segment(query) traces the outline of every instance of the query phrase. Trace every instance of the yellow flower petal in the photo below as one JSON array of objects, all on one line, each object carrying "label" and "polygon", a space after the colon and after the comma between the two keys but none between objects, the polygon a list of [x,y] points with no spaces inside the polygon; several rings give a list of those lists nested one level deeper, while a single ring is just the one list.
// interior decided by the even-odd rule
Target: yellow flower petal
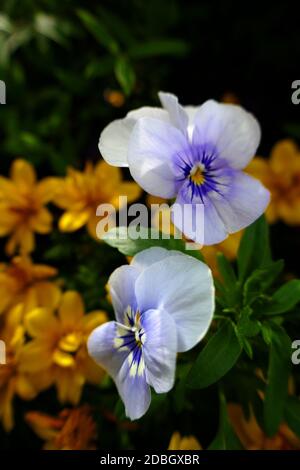
[{"label": "yellow flower petal", "polygon": [[18,159],[13,162],[11,169],[11,177],[14,182],[18,185],[32,185],[35,183],[36,179],[36,174],[34,169],[32,165],[28,162],[26,160]]},{"label": "yellow flower petal", "polygon": [[200,444],[197,439],[193,436],[183,437],[178,433],[180,432],[174,432],[171,438],[169,445],[168,450],[202,450],[202,448]]},{"label": "yellow flower petal", "polygon": [[20,354],[19,361],[20,363],[19,368],[21,372],[35,373],[43,371],[51,366],[52,362],[52,353],[51,349],[47,343],[46,343],[44,338],[41,340],[33,340],[26,344],[23,348]]},{"label": "yellow flower petal", "polygon": [[300,158],[297,154],[298,149],[295,143],[289,139],[279,141],[274,147],[273,147],[270,160],[270,165],[273,171],[278,174],[288,177],[292,175],[295,166],[298,158]]},{"label": "yellow flower petal", "polygon": [[27,254],[33,251],[35,246],[35,242],[34,235],[32,231],[26,228],[22,229],[19,232],[19,238],[18,242],[20,246],[20,250],[21,254]]},{"label": "yellow flower petal", "polygon": [[83,316],[82,323],[85,333],[89,334],[92,330],[104,323],[108,321],[108,316],[106,312],[102,311],[98,310],[100,311],[94,311],[89,313]]},{"label": "yellow flower petal", "polygon": [[30,227],[36,232],[42,234],[46,234],[50,232],[52,227],[52,222],[53,218],[52,215],[49,211],[49,210],[45,208],[41,208],[36,215],[31,218],[30,223]]},{"label": "yellow flower petal", "polygon": [[36,194],[41,203],[46,204],[50,202],[51,201],[53,201],[56,195],[59,191],[60,187],[63,183],[64,180],[61,178],[47,177],[42,180],[37,184],[36,189]]},{"label": "yellow flower petal", "polygon": [[45,338],[49,339],[59,328],[59,324],[57,319],[51,311],[45,308],[40,307],[28,313],[25,318],[25,326],[30,336],[40,338]]},{"label": "yellow flower petal", "polygon": [[64,213],[61,217],[59,221],[59,229],[63,232],[70,232],[75,231],[79,229],[85,225],[91,215],[91,209],[89,208],[80,212],[74,212],[68,211]]},{"label": "yellow flower petal", "polygon": [[64,293],[62,299],[59,309],[59,316],[64,326],[73,326],[78,327],[78,322],[81,322],[84,314],[84,307],[82,299],[80,295],[75,291],[69,291]]},{"label": "yellow flower petal", "polygon": [[34,387],[30,380],[29,376],[23,374],[19,374],[16,381],[16,391],[20,397],[24,400],[30,400],[34,398],[37,394],[37,392]]},{"label": "yellow flower petal", "polygon": [[61,291],[58,286],[53,283],[49,282],[39,282],[35,284],[34,289],[36,293],[37,302],[39,306],[48,308],[53,311],[57,308],[61,299]]},{"label": "yellow flower petal", "polygon": [[62,351],[60,349],[56,349],[53,354],[52,359],[53,357],[53,362],[57,365],[64,368],[74,367],[76,364],[74,357],[72,355]]},{"label": "yellow flower petal", "polygon": [[77,405],[80,399],[83,383],[84,385],[84,377],[80,373],[72,371],[68,369],[58,369],[57,367],[56,372],[56,380],[55,380],[58,393],[58,398],[61,403],[67,402],[71,402],[73,405]]}]

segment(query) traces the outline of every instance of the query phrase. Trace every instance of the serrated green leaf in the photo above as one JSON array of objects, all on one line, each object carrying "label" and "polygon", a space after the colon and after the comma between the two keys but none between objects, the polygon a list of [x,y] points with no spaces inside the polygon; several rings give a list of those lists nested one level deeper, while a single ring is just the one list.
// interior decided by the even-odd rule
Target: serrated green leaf
[{"label": "serrated green leaf", "polygon": [[188,375],[187,381],[187,385],[192,388],[205,388],[221,379],[236,363],[241,353],[242,349],[231,323],[228,321],[223,323],[223,324],[218,330],[210,339],[207,344],[201,352]]}]

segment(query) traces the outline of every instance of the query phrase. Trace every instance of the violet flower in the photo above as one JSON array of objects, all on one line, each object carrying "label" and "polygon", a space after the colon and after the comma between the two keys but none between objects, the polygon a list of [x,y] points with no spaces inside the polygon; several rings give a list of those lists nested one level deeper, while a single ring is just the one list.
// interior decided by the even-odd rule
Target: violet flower
[{"label": "violet flower", "polygon": [[139,419],[147,410],[151,401],[151,386],[158,393],[168,392],[174,385],[177,352],[187,351],[198,343],[204,336],[211,322],[214,309],[214,289],[211,271],[204,263],[179,252],[153,247],[137,254],[133,259],[131,264],[116,269],[109,279],[109,287],[116,319],[97,328],[92,332],[88,340],[88,350],[93,359],[109,373],[115,382],[126,409],[126,415],[132,419]]},{"label": "violet flower", "polygon": [[195,241],[209,245],[221,242],[231,233],[237,232],[254,222],[265,210],[269,202],[270,194],[260,182],[242,171],[248,164],[254,155],[260,141],[260,126],[252,115],[238,105],[222,104],[210,100],[198,107],[182,107],[174,95],[167,93],[158,93],[164,109],[147,107],[132,111],[123,119],[114,121],[105,128],[100,136],[99,149],[106,162],[116,166],[128,166],[132,176],[142,188],[152,195],[170,199],[176,198],[177,207],[192,206],[190,213],[194,219],[198,208],[202,205],[204,221],[201,225],[202,233],[192,230],[192,224],[184,222],[183,218],[174,210],[173,219],[174,225],[187,236]]}]

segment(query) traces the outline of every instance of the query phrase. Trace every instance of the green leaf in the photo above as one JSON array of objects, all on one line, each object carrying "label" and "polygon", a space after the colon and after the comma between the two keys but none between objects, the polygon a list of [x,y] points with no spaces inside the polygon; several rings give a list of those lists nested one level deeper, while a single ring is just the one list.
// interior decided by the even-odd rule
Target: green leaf
[{"label": "green leaf", "polygon": [[219,271],[225,283],[226,287],[230,288],[236,286],[237,280],[235,273],[231,264],[224,255],[223,253],[217,253],[217,262]]},{"label": "green leaf", "polygon": [[236,363],[241,353],[242,349],[231,323],[232,322],[226,321],[210,339],[204,348],[200,353],[187,378],[187,385],[192,388],[205,388],[221,379]]},{"label": "green leaf", "polygon": [[163,39],[159,40],[153,40],[140,43],[133,46],[129,49],[128,54],[131,58],[138,59],[142,59],[150,57],[160,56],[164,55],[173,56],[184,56],[188,51],[188,45],[184,41],[173,39]]},{"label": "green leaf", "polygon": [[261,326],[260,322],[255,319],[250,318],[252,313],[252,310],[246,307],[246,308],[242,309],[241,314],[241,316],[237,324],[237,328],[240,334],[247,337],[254,337],[260,332]]},{"label": "green leaf", "polygon": [[119,51],[119,46],[104,24],[97,18],[87,11],[82,9],[77,10],[77,14],[80,19],[88,30],[95,38],[100,44],[104,46],[107,50],[113,54],[117,54]]},{"label": "green leaf", "polygon": [[210,450],[241,450],[243,449],[242,445],[231,426],[228,415],[227,408],[226,400],[224,395],[220,392],[220,410],[219,427],[218,432],[215,438],[208,448]]},{"label": "green leaf", "polygon": [[253,272],[246,281],[244,285],[243,294],[244,305],[249,305],[256,300],[258,296],[264,292],[270,287],[281,272],[283,270],[284,264],[283,260],[280,260],[267,265],[265,268],[258,269]]},{"label": "green leaf", "polygon": [[238,267],[239,279],[243,282],[255,269],[263,267],[271,262],[271,258],[269,238],[269,229],[264,216],[261,216],[258,220],[246,229],[241,241],[238,252],[238,257],[237,261]]},{"label": "green leaf", "polygon": [[287,423],[290,428],[296,435],[300,437],[300,401],[298,398],[290,396],[287,401],[285,407],[284,415],[286,423]]},{"label": "green leaf", "polygon": [[159,246],[171,250],[176,250],[184,253],[196,258],[197,259],[203,261],[202,253],[198,250],[186,250],[186,244],[180,239],[176,239],[173,237],[169,236],[169,238],[161,238],[165,235],[153,228],[149,229],[144,227],[140,227],[139,238],[135,239],[131,236],[132,234],[131,228],[123,227],[116,227],[108,231],[102,238],[107,244],[117,249],[126,256],[133,256],[141,251],[154,246]]},{"label": "green leaf", "polygon": [[128,60],[125,57],[121,56],[116,59],[115,68],[115,73],[116,77],[122,88],[125,94],[128,95],[131,93],[134,87],[136,79],[134,70],[132,66]]},{"label": "green leaf", "polygon": [[264,404],[264,420],[265,430],[268,436],[273,436],[277,431],[279,426],[282,422],[288,390],[288,381],[291,364],[291,343],[290,339],[284,330],[277,326],[276,329],[273,329],[269,357],[268,376]]},{"label": "green leaf", "polygon": [[274,294],[271,302],[262,309],[262,313],[266,315],[277,315],[288,312],[294,308],[300,301],[300,280],[294,279],[285,284],[278,289]]}]

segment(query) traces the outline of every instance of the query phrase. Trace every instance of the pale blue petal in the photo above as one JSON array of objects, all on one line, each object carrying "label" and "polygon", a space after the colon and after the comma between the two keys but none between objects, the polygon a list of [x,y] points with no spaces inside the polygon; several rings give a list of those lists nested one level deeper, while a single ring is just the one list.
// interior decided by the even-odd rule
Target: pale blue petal
[{"label": "pale blue petal", "polygon": [[115,380],[125,361],[128,355],[128,351],[116,347],[115,343],[115,339],[117,335],[117,322],[111,321],[100,326],[93,330],[88,339],[87,344],[88,352],[95,362],[108,372],[109,375]]},{"label": "pale blue petal", "polygon": [[[188,238],[202,245],[212,245],[222,242],[228,235],[227,231],[221,218],[208,196],[209,195],[203,197],[203,204],[199,202],[190,204],[191,198],[187,196],[183,187],[176,199],[175,205],[179,206],[182,210],[172,209],[172,220],[175,226]],[[191,220],[187,220],[188,217]]]},{"label": "pale blue petal", "polygon": [[212,276],[210,269],[203,263],[189,256],[185,255],[178,256],[174,255],[166,258],[152,265],[143,271],[138,278],[135,285],[136,298],[141,312],[153,309],[164,310],[172,317],[176,324],[178,335],[178,352],[186,351],[191,348],[201,340],[205,334],[211,322],[214,309],[214,288]]},{"label": "pale blue petal", "polygon": [[164,259],[164,258],[168,257],[172,255],[181,254],[180,252],[173,250],[168,250],[164,248],[160,247],[151,247],[151,248],[144,250],[140,252],[134,256],[131,262],[131,266],[133,266],[141,271],[153,264]]},{"label": "pale blue petal", "polygon": [[117,320],[122,323],[124,319],[124,313],[129,305],[135,312],[137,306],[135,296],[135,282],[139,274],[139,270],[132,266],[126,265],[118,268],[113,272],[108,281],[109,291],[111,296],[112,302]]},{"label": "pale blue petal", "polygon": [[177,351],[177,334],[176,325],[172,317],[164,311],[154,310],[148,310],[141,315],[141,324],[145,331],[145,341],[143,347],[143,351],[146,368],[146,379],[148,384],[152,386],[157,393],[166,393],[173,387],[175,378],[176,357]]},{"label": "pale blue petal", "polygon": [[254,155],[260,142],[261,134],[260,127],[254,116],[246,111],[241,106],[220,103],[210,100],[201,105],[194,118],[195,127],[193,134],[193,145],[198,146],[209,144],[216,146],[218,153],[218,157],[226,161],[232,168],[241,169],[247,165]]},{"label": "pale blue petal", "polygon": [[173,160],[178,152],[179,153],[188,146],[187,140],[179,130],[166,122],[157,119],[147,118],[141,118],[137,122],[133,130],[129,141],[128,158],[130,173],[138,184],[150,194],[166,198],[170,198],[176,196],[176,184],[173,166]]},{"label": "pale blue petal", "polygon": [[[95,361],[99,365],[108,372],[116,384],[118,391],[125,405],[126,414],[131,420],[140,418],[147,410],[150,404],[151,398],[150,386],[146,383],[144,361],[138,369],[133,363],[132,356],[134,353],[130,347],[126,345],[126,334],[128,331],[115,322],[108,322],[95,329],[88,338],[87,346],[89,354]],[[125,339],[121,340],[117,337],[120,336]]]},{"label": "pale blue petal", "polygon": [[150,386],[147,384],[146,379],[145,368],[142,373],[134,373],[135,369],[133,369],[132,364],[131,356],[128,356],[117,376],[116,383],[119,393],[124,403],[126,416],[133,420],[141,418],[147,411],[151,402],[151,393]]},{"label": "pale blue petal", "polygon": [[239,171],[236,171],[231,184],[225,192],[221,195],[215,193],[211,193],[211,199],[217,211],[225,226],[228,233],[233,233],[242,229],[250,225],[265,212],[270,200],[270,193],[259,181],[249,175]]},{"label": "pale blue petal", "polygon": [[187,130],[189,119],[187,114],[184,108],[179,104],[178,99],[175,95],[170,93],[160,92],[158,94],[161,102],[164,108],[169,112],[170,122],[182,132],[186,135],[187,134]]}]

